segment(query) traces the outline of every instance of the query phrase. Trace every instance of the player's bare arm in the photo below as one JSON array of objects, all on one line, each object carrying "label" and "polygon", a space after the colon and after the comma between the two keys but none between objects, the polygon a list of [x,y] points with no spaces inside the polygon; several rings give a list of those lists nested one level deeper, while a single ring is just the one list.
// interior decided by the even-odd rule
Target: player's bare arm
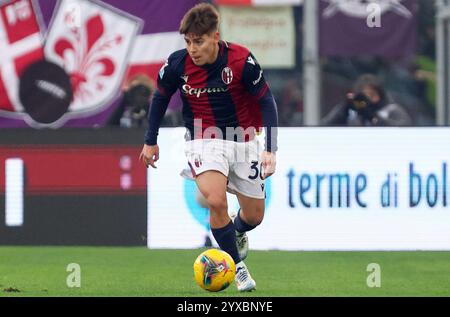
[{"label": "player's bare arm", "polygon": [[276,167],[276,154],[272,152],[264,151],[263,150],[261,158],[262,166],[264,171],[263,178],[266,179],[275,173]]},{"label": "player's bare arm", "polygon": [[158,131],[168,106],[171,97],[177,88],[177,83],[173,81],[170,73],[169,60],[167,60],[160,70],[158,78],[158,88],[155,92],[152,99],[149,116],[148,117],[148,128],[145,134],[145,141],[141,152],[139,158],[148,169],[149,164],[152,168],[157,168],[155,162],[159,160],[159,149],[157,142]]},{"label": "player's bare arm", "polygon": [[159,149],[158,145],[150,145],[144,144],[144,145],[139,158],[144,164],[148,169],[149,164],[152,168],[157,168],[155,164],[155,162],[159,160]]}]

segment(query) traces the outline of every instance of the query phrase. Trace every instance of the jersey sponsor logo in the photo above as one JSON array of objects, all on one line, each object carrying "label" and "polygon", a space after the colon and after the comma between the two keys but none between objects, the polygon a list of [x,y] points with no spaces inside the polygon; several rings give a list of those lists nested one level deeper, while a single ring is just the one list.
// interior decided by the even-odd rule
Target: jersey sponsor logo
[{"label": "jersey sponsor logo", "polygon": [[212,87],[198,88],[194,88],[187,84],[186,84],[182,86],[182,90],[184,94],[197,96],[195,97],[199,98],[202,94],[220,93],[228,91],[228,87]]},{"label": "jersey sponsor logo", "polygon": [[231,69],[232,68],[226,67],[222,70],[222,72],[221,76],[224,83],[228,85],[232,82],[233,78],[233,73]]},{"label": "jersey sponsor logo", "polygon": [[251,83],[254,83],[252,84],[256,86],[261,80],[262,78],[263,72],[264,71],[260,70],[259,77]]}]

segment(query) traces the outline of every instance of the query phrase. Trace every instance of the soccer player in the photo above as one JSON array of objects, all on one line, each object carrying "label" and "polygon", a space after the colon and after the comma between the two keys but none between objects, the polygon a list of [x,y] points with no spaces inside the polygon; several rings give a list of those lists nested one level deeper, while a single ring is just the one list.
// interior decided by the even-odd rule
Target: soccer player
[{"label": "soccer player", "polygon": [[[155,162],[159,159],[159,148],[157,142],[158,131],[170,99],[176,90],[180,90],[183,103],[182,113],[186,129],[186,143],[185,152],[192,175],[210,210],[210,224],[212,233],[220,248],[230,254],[236,264],[235,280],[238,291],[251,291],[256,289],[256,284],[243,261],[247,255],[248,247],[248,239],[246,233],[260,224],[263,219],[265,197],[264,180],[275,172],[276,159],[278,115],[275,101],[265,80],[260,65],[246,47],[220,40],[218,31],[219,15],[215,7],[210,4],[203,3],[197,5],[188,11],[181,21],[179,32],[184,35],[186,48],[172,53],[159,73],[157,90],[154,95],[149,116],[149,127],[145,135],[145,142],[140,157],[144,164],[156,168]],[[237,194],[240,209],[233,221],[229,218],[226,191]],[[261,150],[256,134],[265,127],[265,149]]]}]

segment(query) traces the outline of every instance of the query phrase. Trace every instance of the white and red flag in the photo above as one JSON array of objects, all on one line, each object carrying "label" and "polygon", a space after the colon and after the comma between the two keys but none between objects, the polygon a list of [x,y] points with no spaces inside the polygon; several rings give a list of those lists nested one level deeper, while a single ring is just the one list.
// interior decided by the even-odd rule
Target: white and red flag
[{"label": "white and red flag", "polygon": [[77,0],[74,5],[74,0],[61,0],[49,29],[45,46],[45,55],[48,60],[62,66],[70,77],[73,93],[73,100],[65,117],[78,116],[82,113],[88,114],[100,111],[119,93],[123,76],[127,68],[129,57],[137,35],[140,31],[142,21],[118,9],[99,1],[89,0]]},{"label": "white and red flag", "polygon": [[[121,94],[122,85],[132,77],[144,74],[156,80],[158,72],[170,54],[185,46],[183,37],[178,32],[180,21],[186,12],[201,0],[155,0],[149,1],[133,0],[12,0],[0,0],[0,125],[15,126],[23,126],[21,121],[25,121],[28,125],[38,127],[43,125],[55,128],[63,126],[91,126],[95,124],[104,124],[112,106],[116,104]],[[36,13],[40,6],[48,31],[40,28],[40,12]],[[59,68],[58,77],[49,73],[45,67]],[[70,95],[70,105],[60,100],[62,95]],[[43,66],[36,62],[44,57],[48,63]],[[61,79],[69,80],[68,87],[61,85]],[[42,85],[31,85],[37,82]],[[41,34],[46,34],[45,40]]]},{"label": "white and red flag", "polygon": [[0,110],[9,112],[12,114],[23,111],[23,107],[20,102],[19,97],[19,82],[20,76],[26,67],[38,60],[43,59],[43,38],[39,20],[39,12],[33,0],[14,0],[0,4]]}]

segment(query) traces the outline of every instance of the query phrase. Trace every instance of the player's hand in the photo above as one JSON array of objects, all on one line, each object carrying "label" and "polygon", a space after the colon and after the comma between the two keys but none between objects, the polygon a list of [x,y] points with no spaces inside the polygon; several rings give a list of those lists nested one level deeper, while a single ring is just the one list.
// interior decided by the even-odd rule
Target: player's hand
[{"label": "player's hand", "polygon": [[157,168],[155,164],[156,160],[157,162],[159,158],[159,149],[158,145],[154,145],[152,146],[145,144],[144,145],[142,151],[139,157],[139,160],[143,160],[142,161],[147,168],[148,168],[149,165],[153,167],[153,168]]},{"label": "player's hand", "polygon": [[262,154],[262,158],[261,159],[263,170],[264,170],[263,179],[265,179],[269,177],[275,173],[276,165],[276,154],[271,152],[264,151]]}]

